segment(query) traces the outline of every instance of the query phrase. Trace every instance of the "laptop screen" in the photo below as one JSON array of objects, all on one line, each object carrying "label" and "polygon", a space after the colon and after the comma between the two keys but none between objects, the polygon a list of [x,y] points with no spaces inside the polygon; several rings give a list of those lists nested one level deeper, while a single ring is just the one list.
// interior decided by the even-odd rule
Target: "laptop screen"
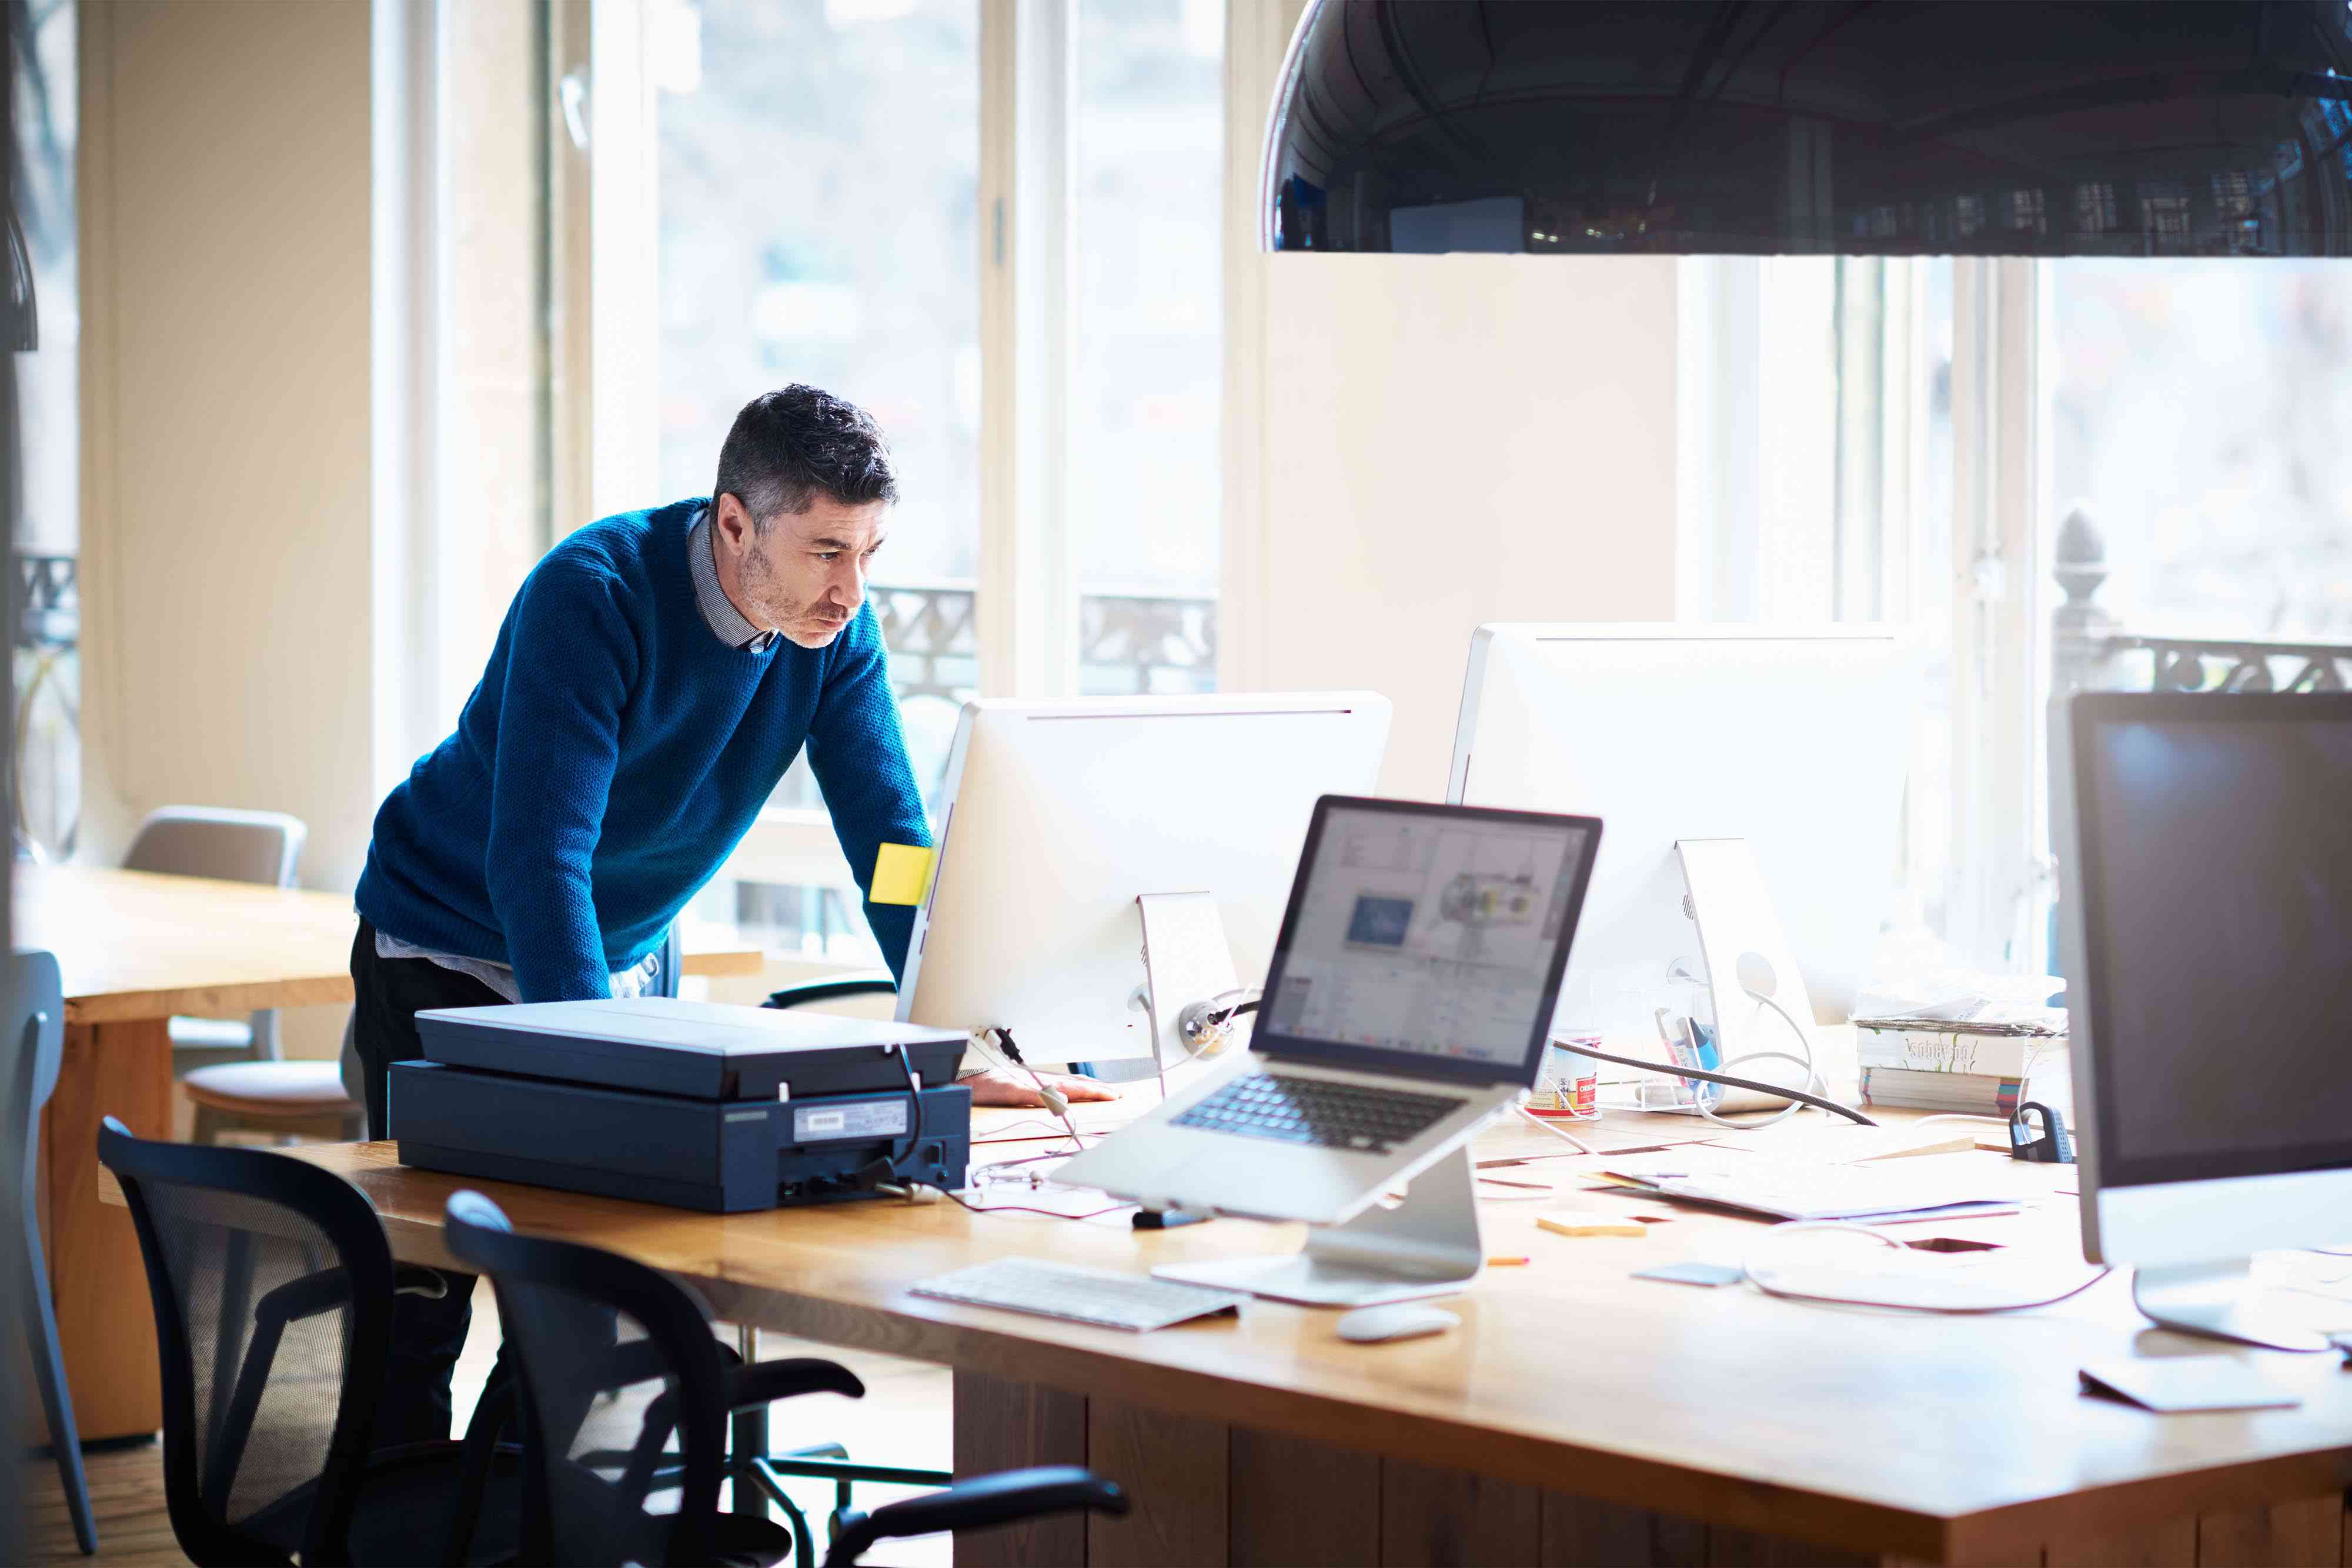
[{"label": "laptop screen", "polygon": [[1597,819],[1326,796],[1318,804],[1270,972],[1255,1047],[1264,1052],[1472,1082],[1534,1082],[1600,835]]}]

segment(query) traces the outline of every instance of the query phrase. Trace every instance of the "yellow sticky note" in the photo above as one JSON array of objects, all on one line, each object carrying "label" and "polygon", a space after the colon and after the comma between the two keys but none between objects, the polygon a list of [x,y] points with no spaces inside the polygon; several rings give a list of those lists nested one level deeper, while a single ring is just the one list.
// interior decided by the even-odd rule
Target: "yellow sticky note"
[{"label": "yellow sticky note", "polygon": [[1604,1214],[1581,1211],[1558,1211],[1537,1216],[1537,1225],[1540,1229],[1570,1237],[1642,1237],[1647,1235],[1647,1228],[1639,1221]]},{"label": "yellow sticky note", "polygon": [[878,848],[869,896],[873,903],[881,904],[920,905],[925,895],[934,861],[933,849],[884,841]]}]

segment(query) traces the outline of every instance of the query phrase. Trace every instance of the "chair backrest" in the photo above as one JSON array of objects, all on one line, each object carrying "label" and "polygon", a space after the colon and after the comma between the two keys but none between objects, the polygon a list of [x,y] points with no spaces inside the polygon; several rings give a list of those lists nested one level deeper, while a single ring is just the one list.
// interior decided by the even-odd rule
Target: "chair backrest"
[{"label": "chair backrest", "polygon": [[698,1563],[712,1557],[727,1415],[726,1371],[706,1312],[680,1285],[643,1264],[582,1244],[515,1235],[497,1206],[477,1192],[455,1194],[446,1207],[445,1233],[451,1254],[491,1280],[523,1399],[526,1460],[521,1562],[589,1565]]},{"label": "chair backrest", "polygon": [[123,861],[125,869],[291,887],[308,830],[300,819],[280,812],[173,805],[152,811],[142,822]]},{"label": "chair backrest", "polygon": [[19,1193],[28,1195],[37,1191],[40,1113],[54,1092],[61,1064],[63,1005],[60,971],[53,953],[27,948],[11,954],[7,1016],[0,1019],[0,1041],[7,1042],[16,1051],[0,1081],[5,1087],[6,1105],[0,1109],[0,1125],[20,1139]]},{"label": "chair backrest", "polygon": [[289,1156],[256,1149],[170,1144],[137,1139],[110,1116],[99,1132],[99,1157],[121,1181],[138,1233],[150,1284],[163,1371],[164,1496],[180,1546],[196,1562],[338,1562],[344,1554],[389,1352],[394,1272],[387,1240],[364,1196],[340,1176]]}]

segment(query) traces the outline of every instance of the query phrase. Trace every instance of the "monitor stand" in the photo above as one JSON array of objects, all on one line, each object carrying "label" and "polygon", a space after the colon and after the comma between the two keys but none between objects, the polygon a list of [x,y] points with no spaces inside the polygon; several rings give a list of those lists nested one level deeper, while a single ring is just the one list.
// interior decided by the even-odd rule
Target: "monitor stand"
[{"label": "monitor stand", "polygon": [[2178,1332],[2284,1351],[2318,1352],[2331,1348],[2327,1338],[2264,1312],[2251,1281],[2250,1260],[2239,1259],[2222,1262],[2137,1268],[2134,1279],[2134,1301],[2143,1313],[2162,1327]]},{"label": "monitor stand", "polygon": [[1466,1135],[1454,1148],[1412,1178],[1402,1204],[1386,1208],[1377,1202],[1343,1224],[1311,1227],[1301,1251],[1278,1257],[1164,1265],[1151,1270],[1157,1277],[1248,1291],[1260,1297],[1302,1304],[1360,1307],[1458,1292],[1476,1279],[1486,1261]]},{"label": "monitor stand", "polygon": [[1206,892],[1145,894],[1137,896],[1145,973],[1145,1003],[1153,1034],[1154,1061],[1163,1070],[1195,1054],[1182,1038],[1178,1019],[1185,1004],[1209,1001],[1239,989],[1235,967],[1215,896]]}]

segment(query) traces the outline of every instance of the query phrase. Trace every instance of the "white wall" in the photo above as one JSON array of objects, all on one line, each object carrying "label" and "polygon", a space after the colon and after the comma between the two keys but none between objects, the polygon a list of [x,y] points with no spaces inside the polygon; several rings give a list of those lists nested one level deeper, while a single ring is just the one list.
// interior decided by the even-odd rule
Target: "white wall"
[{"label": "white wall", "polygon": [[1433,799],[1443,791],[1470,635],[1486,620],[1669,620],[1675,612],[1675,270],[1671,258],[1301,256],[1267,258],[1261,554],[1266,592],[1255,638],[1262,660],[1251,684],[1267,687],[1371,686],[1397,704],[1383,790]]},{"label": "white wall", "polygon": [[310,825],[303,881],[344,889],[357,878],[374,802],[370,786],[369,285],[369,6],[354,4],[218,0],[201,5],[123,1],[83,7],[86,735],[89,854],[111,860],[141,812],[173,800],[289,810]]},{"label": "white wall", "polygon": [[1671,258],[1261,255],[1256,249],[1258,179],[1268,108],[1304,0],[1229,0],[1227,40],[1225,476],[1220,677],[1228,689],[1371,686],[1397,705],[1382,790],[1432,799],[1443,793],[1471,632],[1488,620],[1673,619],[1676,605],[1676,263]]}]

